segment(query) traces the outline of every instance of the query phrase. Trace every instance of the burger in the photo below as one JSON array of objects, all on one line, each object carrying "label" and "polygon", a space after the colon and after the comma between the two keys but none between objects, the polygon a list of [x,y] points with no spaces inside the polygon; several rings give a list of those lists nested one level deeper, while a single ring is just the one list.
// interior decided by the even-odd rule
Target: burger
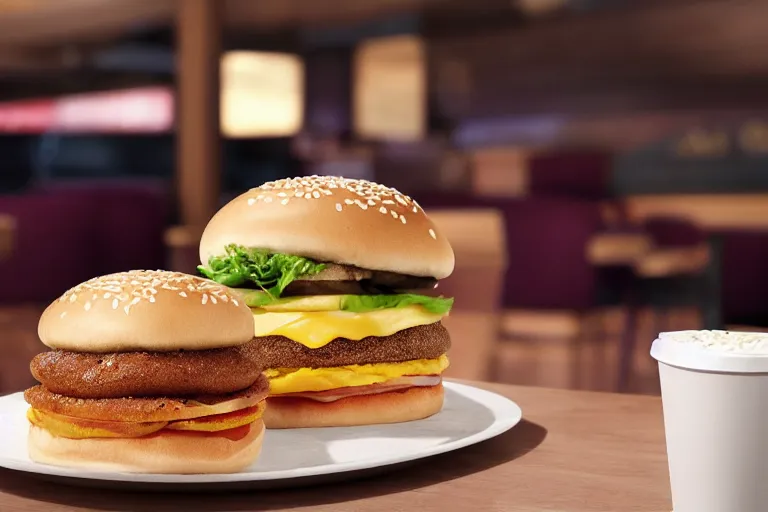
[{"label": "burger", "polygon": [[325,427],[393,423],[426,418],[441,410],[444,398],[441,373],[448,367],[449,334],[440,321],[452,308],[453,299],[440,296],[435,289],[439,280],[452,274],[455,258],[450,244],[416,202],[397,190],[364,180],[311,176],[270,181],[237,197],[216,213],[201,236],[199,271],[208,278],[234,289],[253,312],[257,351],[270,383],[269,405],[264,417],[267,428]]},{"label": "burger", "polygon": [[29,423],[28,449],[31,460],[52,465],[142,473],[234,473],[251,464],[260,453],[264,429],[262,420],[268,388],[253,340],[254,325],[251,310],[225,287],[199,277],[163,271],[132,271],[94,278],[67,291],[44,311],[39,323],[38,336],[51,350],[35,356],[30,365],[33,376],[42,383],[25,391]]}]

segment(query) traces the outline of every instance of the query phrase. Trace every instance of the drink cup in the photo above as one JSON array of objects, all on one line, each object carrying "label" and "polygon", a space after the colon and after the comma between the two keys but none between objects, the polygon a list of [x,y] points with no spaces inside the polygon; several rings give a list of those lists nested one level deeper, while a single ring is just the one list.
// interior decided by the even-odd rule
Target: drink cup
[{"label": "drink cup", "polygon": [[660,334],[651,349],[651,354],[658,362],[659,368],[667,449],[674,512],[768,512],[768,334],[719,331],[680,331]]}]

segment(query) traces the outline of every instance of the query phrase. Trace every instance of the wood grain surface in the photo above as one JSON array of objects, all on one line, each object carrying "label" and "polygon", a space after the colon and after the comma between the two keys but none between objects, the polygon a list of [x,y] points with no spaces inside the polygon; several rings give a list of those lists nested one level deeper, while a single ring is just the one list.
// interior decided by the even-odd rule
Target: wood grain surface
[{"label": "wood grain surface", "polygon": [[71,487],[42,481],[23,474],[0,469],[0,508],[3,512],[116,511],[216,511],[294,510],[374,512],[460,510],[531,512],[665,512],[671,510],[660,398],[653,397],[595,393],[499,385],[478,384],[514,399],[523,409],[524,421],[505,434],[484,443],[430,459],[389,474],[347,483],[266,492],[166,493],[110,491]]}]

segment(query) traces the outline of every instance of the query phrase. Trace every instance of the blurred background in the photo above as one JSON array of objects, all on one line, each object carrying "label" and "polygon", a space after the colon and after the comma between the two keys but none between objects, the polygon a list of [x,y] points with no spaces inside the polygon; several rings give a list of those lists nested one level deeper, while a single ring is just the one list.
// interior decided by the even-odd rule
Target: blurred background
[{"label": "blurred background", "polygon": [[658,377],[647,350],[658,331],[678,329],[768,329],[768,40],[765,36],[768,2],[760,0],[141,0],[0,0],[0,393],[29,386],[28,360],[43,348],[35,332],[40,311],[67,288],[96,275],[137,268],[165,268],[194,272],[200,231],[218,207],[236,195],[267,180],[302,174],[328,174],[378,180],[417,198],[452,241],[457,257],[456,273],[440,286],[457,300],[447,324],[454,338],[451,376],[529,385],[656,394]]}]

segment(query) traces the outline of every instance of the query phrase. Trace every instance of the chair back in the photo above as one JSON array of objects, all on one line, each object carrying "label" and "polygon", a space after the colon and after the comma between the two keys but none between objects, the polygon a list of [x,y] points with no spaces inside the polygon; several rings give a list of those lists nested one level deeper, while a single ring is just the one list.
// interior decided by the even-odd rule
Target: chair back
[{"label": "chair back", "polygon": [[491,378],[491,362],[496,352],[501,318],[501,300],[507,261],[504,219],[499,210],[488,208],[442,209],[428,211],[429,216],[437,226],[442,235],[447,237],[453,247],[456,263],[453,274],[439,284],[438,289],[442,295],[456,297],[454,309],[444,322],[451,335],[452,341],[451,357],[452,365],[446,372],[447,376],[468,379],[487,380]]}]

